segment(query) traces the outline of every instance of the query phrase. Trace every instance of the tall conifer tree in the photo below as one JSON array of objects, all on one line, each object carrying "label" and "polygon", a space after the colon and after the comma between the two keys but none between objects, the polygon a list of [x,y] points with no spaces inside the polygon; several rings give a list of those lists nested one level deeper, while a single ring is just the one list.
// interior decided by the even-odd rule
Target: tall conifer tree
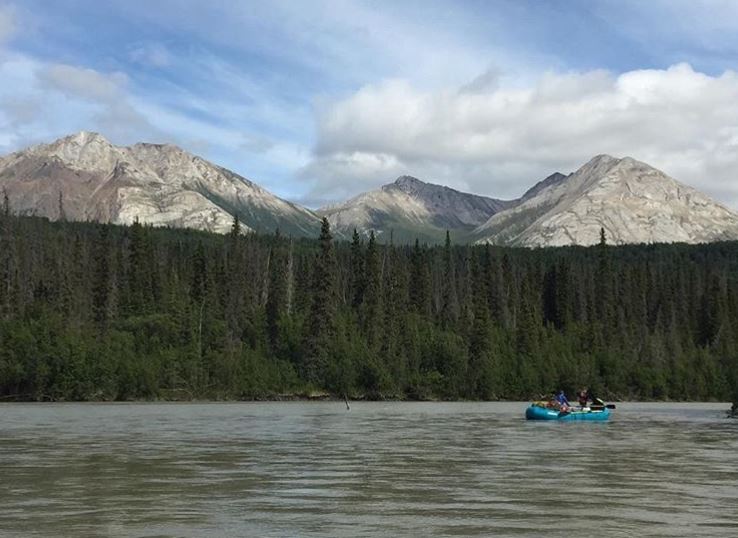
[{"label": "tall conifer tree", "polygon": [[316,257],[313,269],[312,290],[312,301],[307,326],[305,354],[301,369],[303,374],[308,381],[319,384],[330,360],[331,348],[336,331],[337,298],[336,281],[336,261],[329,221],[324,217],[321,224],[321,230],[319,238],[319,251]]},{"label": "tall conifer tree", "polygon": [[268,338],[270,347],[273,353],[277,351],[281,340],[280,336],[282,327],[287,310],[287,262],[284,242],[277,232],[271,252],[269,264],[269,275],[268,298],[265,306]]}]

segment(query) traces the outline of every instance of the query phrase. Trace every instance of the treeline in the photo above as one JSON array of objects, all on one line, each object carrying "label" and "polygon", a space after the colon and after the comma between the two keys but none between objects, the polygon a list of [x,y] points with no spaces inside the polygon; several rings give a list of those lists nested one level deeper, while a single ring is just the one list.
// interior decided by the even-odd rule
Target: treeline
[{"label": "treeline", "polygon": [[193,231],[50,221],[32,217],[16,217],[4,212],[0,219],[0,398],[7,400],[106,400],[167,398],[253,399],[325,392],[351,398],[529,399],[561,387],[570,393],[585,385],[606,397],[654,399],[738,399],[738,242],[703,245],[600,246],[529,250],[482,246],[392,246],[355,235],[352,242],[333,242],[326,222],[319,240],[295,240],[279,235],[242,234],[236,221],[232,233],[224,236]]}]

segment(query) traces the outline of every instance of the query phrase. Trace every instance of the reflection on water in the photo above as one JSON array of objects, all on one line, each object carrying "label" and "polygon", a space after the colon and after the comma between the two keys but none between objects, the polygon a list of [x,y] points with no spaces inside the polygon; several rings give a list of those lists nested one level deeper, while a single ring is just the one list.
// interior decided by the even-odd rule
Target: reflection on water
[{"label": "reflection on water", "polygon": [[354,403],[348,412],[342,402],[330,403],[158,404],[11,404],[0,406],[0,536],[158,536],[537,536],[568,537],[574,532],[586,536],[738,537],[738,421],[725,419],[726,404],[620,404],[610,423],[537,423],[523,420],[525,403]]}]

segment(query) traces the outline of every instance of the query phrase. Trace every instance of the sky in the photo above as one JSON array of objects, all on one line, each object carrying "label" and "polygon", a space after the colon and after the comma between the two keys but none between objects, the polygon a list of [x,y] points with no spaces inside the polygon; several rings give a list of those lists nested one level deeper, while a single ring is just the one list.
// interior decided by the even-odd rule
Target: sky
[{"label": "sky", "polygon": [[489,0],[317,1],[149,0],[0,0],[0,155],[82,130],[98,131],[117,145],[143,141],[175,144],[251,179],[282,197],[315,208],[379,187],[404,174],[470,192],[510,200],[555,171],[570,173],[598,154],[635,157],[738,210],[738,2],[686,0]]}]

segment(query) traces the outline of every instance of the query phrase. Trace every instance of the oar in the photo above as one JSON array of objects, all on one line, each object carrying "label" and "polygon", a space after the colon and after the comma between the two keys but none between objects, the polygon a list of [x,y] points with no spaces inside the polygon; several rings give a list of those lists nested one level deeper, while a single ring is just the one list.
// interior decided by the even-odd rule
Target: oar
[{"label": "oar", "polygon": [[591,411],[592,410],[598,410],[603,409],[605,408],[614,410],[616,408],[615,404],[609,404],[603,405],[605,404],[601,405],[596,405],[590,406]]},{"label": "oar", "polygon": [[[605,404],[604,401],[598,398],[595,398],[593,403],[597,403],[597,407],[605,407],[609,409],[616,409],[616,408],[615,404]],[[594,407],[596,406],[591,406]]]}]

